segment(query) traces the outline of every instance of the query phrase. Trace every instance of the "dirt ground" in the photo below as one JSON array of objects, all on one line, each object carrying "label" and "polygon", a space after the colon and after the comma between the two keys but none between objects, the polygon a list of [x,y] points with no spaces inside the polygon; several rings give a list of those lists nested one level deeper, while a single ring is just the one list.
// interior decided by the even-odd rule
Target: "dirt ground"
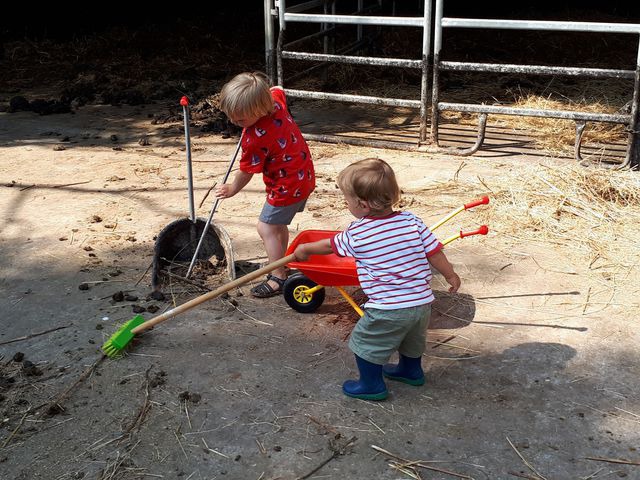
[{"label": "dirt ground", "polygon": [[[140,336],[124,359],[102,359],[98,346],[140,307],[161,312],[194,296],[193,287],[176,284],[169,287],[167,302],[147,300],[154,237],[168,222],[188,215],[184,142],[179,122],[153,125],[148,116],[161,106],[117,107],[93,104],[70,114],[39,116],[31,112],[0,113],[3,165],[0,192],[2,210],[1,381],[2,435],[0,441],[0,477],[16,479],[129,478],[237,479],[350,478],[412,478],[391,465],[419,461],[421,478],[640,478],[638,373],[637,290],[612,301],[604,282],[594,284],[584,265],[573,263],[570,248],[526,240],[513,248],[499,231],[454,242],[446,250],[464,280],[460,294],[450,296],[437,276],[434,285],[437,295],[424,362],[428,384],[420,388],[389,382],[390,398],[380,404],[349,399],[340,392],[341,382],[355,375],[355,365],[346,343],[357,316],[333,288],[317,313],[297,314],[280,298],[252,300],[247,286],[183,314]],[[488,193],[486,185],[499,184],[529,161],[554,166],[563,162],[519,156],[496,159],[462,158],[311,143],[320,182],[316,193],[291,226],[291,236],[304,229],[340,229],[350,221],[336,190],[334,176],[345,164],[365,156],[379,155],[396,167],[408,207],[432,222],[466,201]],[[265,261],[254,223],[264,196],[257,178],[240,195],[223,203],[214,220],[231,235],[237,262],[259,263]],[[228,166],[237,139],[193,131],[196,206]],[[491,205],[461,214],[442,230],[441,236],[477,226]],[[438,188],[455,178],[462,195]],[[212,201],[208,197],[197,213],[206,218]],[[637,289],[637,275],[626,281]],[[114,301],[119,291],[129,300]]]},{"label": "dirt ground", "polygon": [[[103,358],[101,343],[137,312],[149,319],[202,293],[180,280],[164,287],[165,301],[151,298],[150,273],[155,237],[169,222],[188,216],[185,142],[177,100],[183,92],[204,100],[231,72],[262,64],[261,49],[231,50],[220,45],[243,45],[223,33],[207,37],[184,23],[178,37],[121,30],[116,42],[105,34],[59,46],[54,42],[6,42],[0,81],[0,420],[0,479],[154,479],[453,479],[640,479],[639,290],[638,203],[630,204],[628,231],[620,231],[605,209],[592,229],[576,229],[566,218],[592,217],[561,197],[550,214],[542,207],[554,186],[546,186],[531,204],[519,197],[519,186],[527,177],[549,183],[546,172],[566,173],[570,158],[551,158],[524,141],[521,132],[490,124],[487,148],[471,158],[310,142],[319,188],[290,227],[291,238],[304,229],[343,229],[351,220],[335,185],[336,174],[350,162],[373,155],[393,165],[403,189],[403,206],[432,223],[464,203],[488,194],[491,204],[461,214],[436,232],[440,238],[487,223],[491,233],[455,241],[446,248],[464,283],[459,294],[449,295],[440,275],[433,280],[436,299],[423,363],[428,381],[422,388],[389,382],[390,399],[376,404],[344,397],[340,384],[358,373],[346,342],[358,316],[334,288],[328,288],[325,303],[313,314],[296,313],[280,296],[265,300],[252,299],[249,284],[178,316],[137,337],[123,359]],[[197,214],[206,219],[213,202],[208,190],[223,177],[237,143],[236,133],[201,102],[191,131]],[[231,238],[238,276],[266,261],[255,223],[265,195],[259,178],[255,178],[239,195],[223,202],[213,221]],[[347,120],[350,110],[335,106],[324,114],[316,106],[299,103],[292,108],[303,129],[321,129],[341,114],[336,130],[357,136],[375,124]],[[412,139],[417,118],[400,114],[379,119],[384,126]],[[135,40],[157,48],[154,55],[125,48]],[[451,128],[473,143],[473,129]],[[254,28],[254,38],[243,40],[260,46],[262,33]],[[200,51],[189,40],[190,34],[202,41]],[[612,240],[604,248],[597,236]],[[527,224],[516,212],[527,211]],[[236,36],[248,29],[238,24]]]}]

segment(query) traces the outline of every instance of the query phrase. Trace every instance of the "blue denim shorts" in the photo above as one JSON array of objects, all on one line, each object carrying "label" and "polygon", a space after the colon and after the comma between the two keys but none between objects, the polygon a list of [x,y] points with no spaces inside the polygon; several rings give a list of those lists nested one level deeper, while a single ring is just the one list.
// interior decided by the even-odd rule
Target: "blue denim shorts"
[{"label": "blue denim shorts", "polygon": [[404,356],[415,358],[421,357],[425,350],[426,338],[426,332],[431,314],[431,304],[392,310],[387,310],[367,308],[364,314],[357,323],[351,334],[349,345],[354,354],[372,363],[381,365],[386,363],[396,350]]},{"label": "blue denim shorts", "polygon": [[265,201],[265,203],[258,219],[263,223],[279,225],[289,225],[297,213],[301,212],[305,209],[306,199],[291,205],[283,206],[274,206]]}]

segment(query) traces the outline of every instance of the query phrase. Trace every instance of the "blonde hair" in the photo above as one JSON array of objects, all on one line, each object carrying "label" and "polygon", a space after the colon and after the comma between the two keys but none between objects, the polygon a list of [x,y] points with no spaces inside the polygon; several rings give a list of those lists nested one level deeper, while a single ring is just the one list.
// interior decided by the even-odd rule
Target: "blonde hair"
[{"label": "blonde hair", "polygon": [[382,212],[399,202],[401,193],[393,169],[383,160],[376,158],[367,158],[351,164],[341,171],[337,178],[337,182],[340,189],[345,194],[359,199],[368,202],[373,212]]},{"label": "blonde hair", "polygon": [[246,72],[237,75],[227,83],[223,87],[220,94],[220,109],[229,117],[249,116],[254,117],[261,117],[271,114],[274,110],[274,104],[270,90],[270,84],[266,75],[261,72]]}]

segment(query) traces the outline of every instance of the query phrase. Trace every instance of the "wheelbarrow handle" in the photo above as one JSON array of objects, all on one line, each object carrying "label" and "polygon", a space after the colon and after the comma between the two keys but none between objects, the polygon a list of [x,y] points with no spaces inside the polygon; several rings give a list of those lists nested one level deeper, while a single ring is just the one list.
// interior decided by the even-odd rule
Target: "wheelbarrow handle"
[{"label": "wheelbarrow handle", "polygon": [[465,232],[460,231],[460,238],[463,238],[468,236],[479,235],[487,235],[489,230],[487,225],[483,225],[477,229],[473,231]]},{"label": "wheelbarrow handle", "polygon": [[213,299],[235,288],[245,284],[261,276],[286,265],[291,262],[295,261],[295,254],[290,254],[257,270],[249,273],[237,279],[227,283],[214,290],[197,297],[164,313],[151,319],[132,329],[133,334],[139,333],[195,307],[206,301]]},{"label": "wheelbarrow handle", "polygon": [[465,232],[461,231],[454,235],[442,241],[442,245],[446,245],[457,239],[475,235],[487,235],[489,231],[488,225],[483,225],[476,230]]},{"label": "wheelbarrow handle", "polygon": [[464,204],[464,209],[466,210],[480,205],[484,205],[488,204],[490,200],[488,196],[483,196],[483,197],[474,201]]},{"label": "wheelbarrow handle", "polygon": [[474,201],[465,204],[459,207],[445,217],[440,220],[430,227],[430,229],[432,232],[461,212],[468,209],[481,205],[489,204],[489,196],[483,196],[483,197]]}]

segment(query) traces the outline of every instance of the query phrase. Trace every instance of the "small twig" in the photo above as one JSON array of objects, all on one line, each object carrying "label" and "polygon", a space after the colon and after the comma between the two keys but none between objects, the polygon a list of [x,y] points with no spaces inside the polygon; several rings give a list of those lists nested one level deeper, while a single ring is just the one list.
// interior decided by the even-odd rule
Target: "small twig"
[{"label": "small twig", "polygon": [[16,427],[4,442],[1,448],[5,448],[13,437],[19,430],[23,424],[25,419],[27,415],[27,413],[25,413]]},{"label": "small twig", "polygon": [[198,207],[199,208],[201,208],[204,202],[212,190],[216,187],[217,183],[218,182],[214,182],[214,183],[208,190],[202,199]]},{"label": "small twig", "polygon": [[623,412],[633,416],[637,418],[640,418],[640,415],[634,413],[620,408],[618,407],[613,407],[617,410],[619,410]]},{"label": "small twig", "polygon": [[176,432],[175,431],[173,432],[176,439],[186,459],[188,460],[188,457],[182,445]]},{"label": "small twig", "polygon": [[147,273],[151,268],[153,264],[153,263],[154,262],[150,263],[143,273],[134,285],[135,286],[136,286],[140,283]]},{"label": "small twig", "polygon": [[240,313],[250,319],[254,321],[254,322],[262,325],[273,326],[273,324],[259,320],[243,311],[238,306],[233,304],[232,302],[227,302],[231,305]]},{"label": "small twig", "polygon": [[163,273],[172,278],[174,278],[182,282],[184,282],[193,286],[199,289],[207,291],[211,291],[211,289],[203,285],[179,275],[171,272],[167,270],[168,271],[163,271]]},{"label": "small twig", "polygon": [[593,473],[588,476],[580,478],[582,479],[580,480],[589,480],[593,478],[597,475],[603,470],[604,470],[604,467],[597,470]]},{"label": "small twig", "polygon": [[369,422],[383,434],[386,434],[384,430],[379,427],[371,418],[368,418]]},{"label": "small twig", "polygon": [[228,459],[230,457],[214,449],[211,449],[207,444],[203,437],[202,440],[202,441],[207,451],[209,451],[215,454]]},{"label": "small twig", "polygon": [[73,390],[75,388],[87,378],[91,375],[95,368],[103,361],[108,357],[103,354],[89,367],[85,370],[75,382],[64,391],[48,403],[43,410],[39,413],[37,418],[40,418],[44,415],[48,413],[56,406],[62,408],[60,404],[68,397]]},{"label": "small twig", "polygon": [[443,345],[452,340],[457,337],[455,336],[457,335],[452,335],[447,338],[439,342],[429,342],[427,343],[432,343],[436,344],[432,347],[430,348],[435,349],[439,347],[439,346]]},{"label": "small twig", "polygon": [[588,289],[588,290],[585,301],[583,306],[582,313],[584,315],[589,304],[589,302],[591,294],[591,285]]},{"label": "small twig", "polygon": [[145,397],[143,403],[138,411],[138,412],[131,424],[127,427],[121,436],[122,439],[127,435],[131,433],[136,426],[139,431],[145,418],[149,411],[151,407],[150,400],[149,377],[149,373],[152,367],[149,367],[145,373]]},{"label": "small twig", "polygon": [[640,465],[640,461],[630,461],[622,459],[617,459],[598,457],[583,457],[586,459],[596,461],[600,461],[610,463],[620,464],[631,465]]},{"label": "small twig", "polygon": [[356,440],[356,437],[353,437],[345,443],[343,448],[334,450],[331,456],[327,458],[311,471],[304,475],[296,478],[296,480],[304,480],[310,477],[328,463],[339,455],[344,453],[345,449]]},{"label": "small twig", "polygon": [[65,187],[78,185],[90,183],[93,180],[89,180],[89,181],[78,182],[51,186],[50,188],[54,189],[57,188],[61,188]]},{"label": "small twig", "polygon": [[526,466],[536,475],[541,479],[543,480],[547,480],[545,477],[535,470],[535,468],[530,464],[527,461],[520,453],[507,436],[506,438],[507,440],[510,445]]},{"label": "small twig", "polygon": [[530,475],[512,471],[509,471],[508,474],[521,478],[523,478],[529,480],[539,480],[539,477],[535,476],[535,477]]},{"label": "small twig", "polygon": [[73,325],[71,322],[70,324],[53,328],[46,330],[27,335],[21,337],[15,338],[11,340],[0,342],[0,346],[1,345],[12,343],[29,339],[38,336],[53,332],[59,330],[67,328]]},{"label": "small twig", "polygon": [[184,406],[186,415],[190,429],[193,430],[193,429],[189,413],[188,411],[187,400],[184,401]]},{"label": "small twig", "polygon": [[473,480],[473,478],[469,476],[457,473],[449,470],[441,469],[436,467],[430,466],[424,464],[425,461],[417,461],[413,462],[403,458],[390,452],[375,445],[370,445],[373,449],[398,460],[402,461],[405,465],[418,466],[426,469],[435,471],[453,476],[467,480]]},{"label": "small twig", "polygon": [[327,432],[332,433],[336,435],[340,435],[340,432],[331,426],[328,425],[315,418],[310,415],[306,414],[305,416],[310,420],[320,426]]}]

